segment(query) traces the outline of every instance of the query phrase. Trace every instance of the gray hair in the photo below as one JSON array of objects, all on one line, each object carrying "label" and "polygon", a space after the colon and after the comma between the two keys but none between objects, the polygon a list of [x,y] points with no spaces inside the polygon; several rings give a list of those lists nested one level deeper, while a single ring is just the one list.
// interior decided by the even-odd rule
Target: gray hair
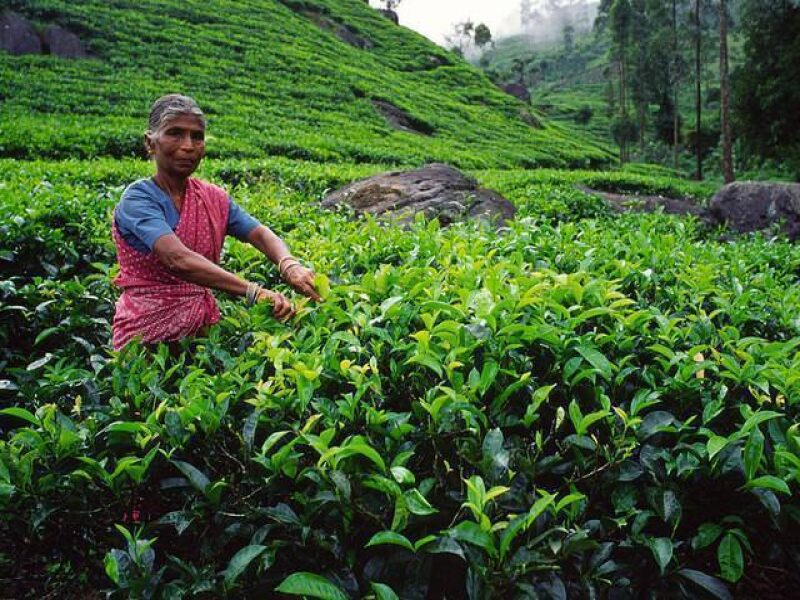
[{"label": "gray hair", "polygon": [[180,94],[168,94],[157,99],[153,104],[150,111],[148,129],[148,133],[155,133],[173,119],[185,115],[190,115],[198,117],[202,122],[205,128],[206,122],[204,114],[194,99]]}]

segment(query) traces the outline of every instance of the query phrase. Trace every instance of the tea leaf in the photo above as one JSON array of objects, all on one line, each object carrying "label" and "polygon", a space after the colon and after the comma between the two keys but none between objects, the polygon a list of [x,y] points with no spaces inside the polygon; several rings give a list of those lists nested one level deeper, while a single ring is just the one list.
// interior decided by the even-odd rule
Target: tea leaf
[{"label": "tea leaf", "polygon": [[347,595],[342,592],[339,588],[328,580],[316,574],[305,572],[299,572],[288,576],[274,591],[285,594],[303,596],[325,600],[349,600]]},{"label": "tea leaf", "polygon": [[648,538],[648,543],[662,575],[665,573],[666,568],[671,561],[673,556],[673,544],[671,539],[667,538]]},{"label": "tea leaf", "polygon": [[412,552],[415,552],[414,545],[402,534],[392,531],[383,531],[375,534],[364,547],[370,547],[378,545],[385,545],[387,544],[400,546],[407,549]]},{"label": "tea leaf", "polygon": [[690,569],[680,569],[677,574],[698,586],[719,600],[733,600],[733,597],[725,585],[721,581],[714,577],[706,574],[702,572]]},{"label": "tea leaf", "polygon": [[372,590],[376,596],[376,600],[399,600],[399,598],[395,592],[387,585],[380,583],[375,582],[371,582],[370,585]]},{"label": "tea leaf", "polygon": [[787,495],[791,495],[791,491],[788,485],[784,480],[772,475],[765,475],[748,481],[746,485],[747,488],[762,488],[782,493]]},{"label": "tea leaf", "polygon": [[18,407],[11,407],[4,409],[0,410],[0,415],[7,415],[19,418],[24,420],[31,424],[35,425],[39,425],[39,420],[29,411],[25,409]]},{"label": "tea leaf", "polygon": [[264,552],[268,547],[260,545],[249,545],[236,552],[229,562],[227,567],[224,572],[224,579],[226,587],[230,587],[242,573],[246,570],[250,563]]},{"label": "tea leaf", "polygon": [[742,548],[736,536],[731,533],[727,533],[722,539],[718,548],[717,555],[722,577],[726,580],[735,583],[741,578],[744,568],[744,561]]}]

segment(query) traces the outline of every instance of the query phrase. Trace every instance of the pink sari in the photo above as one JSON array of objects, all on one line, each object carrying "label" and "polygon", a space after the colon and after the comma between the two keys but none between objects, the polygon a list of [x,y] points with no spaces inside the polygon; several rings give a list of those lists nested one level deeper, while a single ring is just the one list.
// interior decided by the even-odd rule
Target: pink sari
[{"label": "pink sari", "polygon": [[[211,291],[201,286],[184,281],[168,270],[153,252],[143,253],[129,246],[114,225],[112,229],[121,271],[114,282],[123,292],[117,303],[113,323],[113,347],[119,350],[135,337],[146,343],[176,340],[195,335],[202,327],[219,322],[220,313]],[[190,177],[187,181],[185,197],[175,233],[186,247],[218,264],[226,231],[230,205],[227,192],[216,186]]]}]

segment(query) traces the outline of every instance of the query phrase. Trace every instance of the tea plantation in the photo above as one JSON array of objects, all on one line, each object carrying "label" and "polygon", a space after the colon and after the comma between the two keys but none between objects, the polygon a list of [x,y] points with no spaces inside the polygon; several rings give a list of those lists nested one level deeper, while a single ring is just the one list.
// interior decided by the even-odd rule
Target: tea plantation
[{"label": "tea plantation", "polygon": [[[479,73],[407,30],[397,28],[357,1],[70,2],[35,0],[10,4],[33,19],[64,24],[84,34],[95,57],[86,61],[0,55],[0,207],[0,595],[15,598],[525,598],[784,598],[800,583],[800,424],[800,250],[780,235],[735,236],[681,216],[613,213],[603,200],[577,190],[576,183],[607,190],[660,193],[706,201],[715,187],[631,170],[564,170],[604,164],[608,153],[551,124],[535,129],[518,118],[521,106],[493,89]],[[116,354],[109,347],[116,267],[109,215],[126,184],[152,173],[152,165],[135,157],[150,100],[174,88],[193,94],[211,114],[209,151],[198,176],[225,186],[247,210],[272,227],[318,274],[323,303],[304,302],[288,325],[219,293],[223,320],[206,336],[151,352],[135,344]],[[363,176],[432,159],[455,163],[514,202],[520,213],[505,229],[470,223],[446,227],[420,219],[406,228],[318,208],[324,192]],[[230,239],[222,266],[288,294],[275,269],[253,248]],[[381,96],[433,127],[432,136],[391,130],[369,99]],[[356,49],[315,24],[308,12],[345,23],[374,46]],[[431,55],[451,64],[430,66]]]}]

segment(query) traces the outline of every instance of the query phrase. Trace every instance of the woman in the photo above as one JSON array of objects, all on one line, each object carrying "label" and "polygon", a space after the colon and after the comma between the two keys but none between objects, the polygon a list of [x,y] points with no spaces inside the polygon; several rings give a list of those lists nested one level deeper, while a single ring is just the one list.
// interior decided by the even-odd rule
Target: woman
[{"label": "woman", "polygon": [[315,300],[320,300],[313,283],[314,274],[292,257],[282,240],[235,204],[225,191],[216,186],[191,177],[205,154],[205,117],[196,102],[186,96],[171,94],[158,99],[152,106],[145,141],[148,153],[155,161],[156,173],[153,177],[135,182],[126,189],[114,212],[113,232],[120,269],[115,284],[122,289],[113,321],[113,347],[119,350],[135,337],[148,344],[191,337],[221,318],[210,288],[244,297],[248,304],[263,301],[272,302],[274,315],[281,320],[289,319],[294,312],[291,302],[283,295],[246,281],[218,266],[225,234],[230,234],[255,246],[277,265],[282,278],[297,291]]}]

